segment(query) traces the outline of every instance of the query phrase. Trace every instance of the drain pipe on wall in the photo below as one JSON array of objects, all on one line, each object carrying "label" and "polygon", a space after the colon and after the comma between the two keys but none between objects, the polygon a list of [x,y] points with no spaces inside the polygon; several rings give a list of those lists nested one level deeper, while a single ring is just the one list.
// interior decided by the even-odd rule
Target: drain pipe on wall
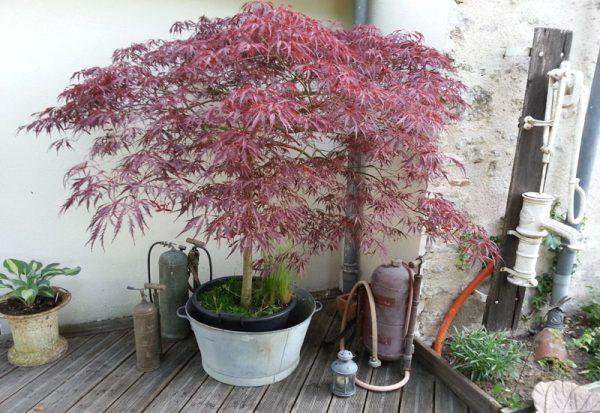
[{"label": "drain pipe on wall", "polygon": [[[357,282],[359,277],[358,252],[357,246],[353,238],[353,234],[347,232],[344,242],[344,247],[342,277],[342,285],[341,290],[345,293],[349,292]],[[364,25],[368,23],[368,10],[369,0],[354,0],[354,7],[353,25]],[[361,159],[360,154],[354,153],[349,153],[348,160],[350,167],[357,169],[361,168]],[[352,177],[347,181],[347,194],[351,199],[356,189],[356,183]],[[349,217],[358,213],[360,206],[352,205],[346,209],[346,216]]]},{"label": "drain pipe on wall", "polygon": [[[581,150],[579,154],[577,171],[576,175],[579,179],[579,185],[586,193],[589,187],[594,166],[595,156],[600,136],[600,53],[599,53],[589,97],[589,101],[581,141]],[[563,247],[559,253],[553,279],[553,289],[550,303],[553,308],[547,315],[546,327],[562,329],[564,320],[564,304],[567,297],[577,251],[568,247]],[[575,196],[574,205],[574,215],[578,216],[582,208],[580,197]],[[569,224],[578,231],[581,223]]]}]

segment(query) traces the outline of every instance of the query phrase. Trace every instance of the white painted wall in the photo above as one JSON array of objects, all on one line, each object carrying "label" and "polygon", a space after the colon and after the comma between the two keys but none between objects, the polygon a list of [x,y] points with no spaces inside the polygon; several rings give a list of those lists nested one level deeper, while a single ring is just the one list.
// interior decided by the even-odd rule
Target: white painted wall
[{"label": "white painted wall", "polygon": [[[194,19],[200,15],[221,16],[234,14],[244,2],[235,0],[126,0],[85,1],[73,0],[35,0],[7,1],[0,1],[0,141],[0,260],[6,258],[37,259],[45,263],[58,262],[68,266],[80,265],[83,269],[79,276],[55,278],[55,283],[73,292],[73,300],[61,314],[61,323],[68,324],[127,315],[138,300],[138,294],[124,289],[128,285],[141,285],[146,277],[146,252],[151,243],[157,240],[175,240],[183,244],[185,236],[177,238],[183,223],[164,215],[152,219],[149,232],[133,242],[125,233],[103,250],[98,246],[92,251],[85,246],[88,236],[86,229],[91,215],[80,208],[60,217],[58,209],[68,194],[62,185],[63,174],[69,167],[82,159],[86,148],[58,155],[47,150],[50,140],[23,134],[16,136],[17,127],[30,121],[30,114],[56,103],[56,96],[67,86],[72,73],[83,68],[109,64],[113,50],[151,38],[166,38],[171,24],[177,20]],[[299,284],[313,290],[336,287],[339,270],[340,255],[335,253],[316,258]],[[294,8],[317,18],[348,25],[351,21],[351,0],[318,1],[314,0],[293,1]],[[213,255],[217,276],[242,272],[239,257],[226,258],[226,248],[212,243],[209,248]],[[207,278],[207,266],[204,258],[201,262],[201,273]],[[153,262],[157,262],[160,247],[156,247]]]},{"label": "white painted wall", "polygon": [[404,0],[370,0],[369,11],[369,22],[380,28],[386,34],[397,30],[414,31],[422,33],[427,44],[439,49],[443,49],[447,41],[449,19],[452,0],[428,0],[424,1]]},{"label": "white painted wall", "polygon": [[[441,50],[447,42],[447,31],[450,15],[450,0],[430,0],[422,2],[417,2],[409,0],[371,0],[369,4],[368,20],[386,34],[397,30],[416,31],[423,34],[425,43]],[[424,252],[421,237],[410,236],[405,239],[394,242],[387,243],[388,254],[384,256],[373,255],[360,257],[360,279],[370,280],[373,272],[377,266],[394,258],[400,258],[406,262],[413,260]]]}]

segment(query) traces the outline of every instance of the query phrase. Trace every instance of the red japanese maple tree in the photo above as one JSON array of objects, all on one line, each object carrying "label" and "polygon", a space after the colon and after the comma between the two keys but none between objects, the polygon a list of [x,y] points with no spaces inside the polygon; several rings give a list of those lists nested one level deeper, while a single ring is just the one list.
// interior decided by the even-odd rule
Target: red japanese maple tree
[{"label": "red japanese maple tree", "polygon": [[[104,241],[107,228],[112,227],[115,237],[125,224],[131,233],[145,229],[147,218],[157,211],[172,211],[187,220],[183,231],[202,232],[207,238],[226,240],[231,252],[242,252],[244,272],[243,302],[249,302],[253,252],[270,250],[275,242],[284,240],[298,247],[292,259],[299,266],[310,253],[336,249],[348,229],[362,252],[373,252],[383,248],[383,240],[421,231],[443,241],[455,241],[468,232],[463,249],[475,259],[486,259],[497,252],[481,227],[471,222],[439,194],[426,190],[432,180],[446,177],[444,167],[450,161],[438,147],[438,135],[464,104],[460,96],[463,85],[447,76],[450,64],[444,55],[423,45],[420,35],[397,32],[383,37],[375,27],[329,28],[295,11],[261,2],[248,4],[234,17],[179,22],[172,25],[173,40],[152,40],[115,51],[111,66],[86,69],[73,75],[72,84],[60,94],[60,105],[43,110],[25,129],[36,133],[57,132],[63,135],[51,145],[57,149],[68,147],[81,136],[93,140],[88,158],[65,174],[72,191],[62,209],[83,205],[94,211],[89,227],[91,243]],[[349,153],[360,154],[363,164],[359,169],[349,163]],[[347,193],[345,183],[349,179],[355,183],[355,192]],[[345,210],[359,211],[346,217]]]}]

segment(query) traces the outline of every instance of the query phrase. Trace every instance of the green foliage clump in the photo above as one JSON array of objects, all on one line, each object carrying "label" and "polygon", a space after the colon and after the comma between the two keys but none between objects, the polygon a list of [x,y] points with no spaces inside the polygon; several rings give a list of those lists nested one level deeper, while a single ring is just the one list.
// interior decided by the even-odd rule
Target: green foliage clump
[{"label": "green foliage clump", "polygon": [[600,302],[598,299],[594,299],[589,303],[581,307],[587,321],[591,323],[596,325],[600,324]]},{"label": "green foliage clump", "polygon": [[538,284],[535,288],[535,295],[532,297],[530,305],[531,305],[531,314],[537,314],[549,303],[553,287],[553,276],[549,273],[543,273],[536,277]]},{"label": "green foliage clump", "polygon": [[28,263],[20,260],[11,258],[4,261],[3,265],[13,277],[0,273],[0,287],[13,290],[12,295],[22,301],[26,306],[31,307],[35,302],[38,296],[42,296],[54,298],[54,291],[50,285],[50,280],[57,275],[73,276],[77,274],[81,271],[81,267],[71,268],[66,267],[60,268],[58,263],[52,263],[45,266],[39,261],[32,260]]},{"label": "green foliage clump", "polygon": [[231,278],[214,286],[208,290],[198,294],[197,298],[201,305],[205,308],[216,313],[223,313],[236,314],[248,317],[256,317],[272,315],[283,310],[283,306],[278,303],[268,303],[263,296],[260,286],[261,280],[255,280],[259,287],[252,290],[251,305],[247,307],[241,305],[241,298],[242,278]]},{"label": "green foliage clump", "polygon": [[[570,340],[569,344],[577,347],[591,354],[592,358],[583,372],[590,381],[600,381],[600,326],[584,328],[579,337],[574,339]],[[600,303],[597,299],[581,307],[585,316],[586,322],[597,325],[600,324]]]},{"label": "green foliage clump", "polygon": [[600,352],[596,352],[593,357],[586,367],[585,373],[588,379],[593,382],[600,381]]},{"label": "green foliage clump", "polygon": [[464,328],[456,333],[450,344],[450,362],[453,367],[467,375],[474,381],[501,381],[510,376],[516,376],[518,364],[521,360],[522,354],[522,345],[516,340],[510,338],[509,333],[504,331],[494,332],[487,331],[484,326],[476,328]]},{"label": "green foliage clump", "polygon": [[504,407],[511,409],[518,409],[522,407],[522,401],[521,397],[518,392],[513,391],[507,388],[500,383],[496,383],[492,389],[492,393],[495,399]]},{"label": "green foliage clump", "polygon": [[596,327],[594,328],[585,328],[579,337],[570,341],[570,345],[571,344],[587,352],[592,353],[596,353],[600,352],[600,327]]}]

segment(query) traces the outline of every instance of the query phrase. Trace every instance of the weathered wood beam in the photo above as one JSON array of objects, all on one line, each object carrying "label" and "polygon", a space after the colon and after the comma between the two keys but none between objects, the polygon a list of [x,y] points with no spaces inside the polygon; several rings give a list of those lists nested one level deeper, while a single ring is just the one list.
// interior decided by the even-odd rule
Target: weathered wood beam
[{"label": "weathered wood beam", "polygon": [[[572,31],[547,28],[536,28],[534,36],[522,114],[519,123],[519,131],[504,221],[501,250],[504,261],[501,265],[510,268],[514,266],[518,241],[514,236],[507,235],[507,231],[517,227],[522,203],[521,193],[539,190],[542,177],[542,153],[540,149],[542,145],[543,128],[537,127],[527,130],[522,129],[523,118],[528,115],[538,119],[544,119],[548,81],[547,72],[558,67],[562,61],[569,58],[572,39]],[[483,322],[486,327],[491,330],[514,329],[518,326],[524,296],[525,288],[508,283],[506,274],[496,271],[492,278],[492,282],[486,305]]]}]

